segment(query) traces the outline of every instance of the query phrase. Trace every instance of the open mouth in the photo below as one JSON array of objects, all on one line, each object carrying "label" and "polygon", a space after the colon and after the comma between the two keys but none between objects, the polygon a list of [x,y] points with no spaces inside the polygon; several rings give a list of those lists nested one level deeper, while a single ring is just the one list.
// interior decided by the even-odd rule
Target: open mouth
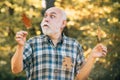
[{"label": "open mouth", "polygon": [[44,24],[43,27],[48,27],[46,28],[50,27],[46,24]]}]

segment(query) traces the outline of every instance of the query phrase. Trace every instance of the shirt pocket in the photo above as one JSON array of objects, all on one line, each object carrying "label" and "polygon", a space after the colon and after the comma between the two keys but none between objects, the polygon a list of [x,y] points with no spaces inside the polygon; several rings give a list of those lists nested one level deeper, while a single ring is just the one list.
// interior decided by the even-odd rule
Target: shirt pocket
[{"label": "shirt pocket", "polygon": [[74,67],[75,67],[74,63],[75,59],[73,57],[65,56],[64,57],[62,60],[62,63],[61,74],[64,74],[65,77],[69,79],[67,80],[72,80],[74,76]]},{"label": "shirt pocket", "polygon": [[74,72],[75,62],[75,58],[74,58],[70,56],[64,56],[62,60],[62,70],[65,71],[70,72]]}]

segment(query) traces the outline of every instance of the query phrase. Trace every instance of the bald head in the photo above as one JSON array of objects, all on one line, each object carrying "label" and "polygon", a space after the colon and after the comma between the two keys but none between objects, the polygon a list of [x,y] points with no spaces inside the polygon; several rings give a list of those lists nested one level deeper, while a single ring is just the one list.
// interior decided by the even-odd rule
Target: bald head
[{"label": "bald head", "polygon": [[47,8],[46,12],[50,10],[55,10],[56,11],[61,15],[63,20],[66,20],[67,18],[66,13],[61,9],[56,7],[52,7],[48,9]]}]

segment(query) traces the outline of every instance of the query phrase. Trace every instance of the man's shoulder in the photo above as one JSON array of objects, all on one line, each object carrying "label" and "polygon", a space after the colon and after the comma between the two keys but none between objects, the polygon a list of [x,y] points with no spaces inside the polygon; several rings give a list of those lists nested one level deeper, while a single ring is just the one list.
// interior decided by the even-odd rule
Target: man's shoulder
[{"label": "man's shoulder", "polygon": [[64,39],[68,41],[76,41],[76,39],[71,37],[65,36],[64,35]]},{"label": "man's shoulder", "polygon": [[68,44],[76,46],[78,49],[82,50],[82,46],[78,40],[74,38],[65,36],[66,38],[65,42],[66,41],[65,43]]},{"label": "man's shoulder", "polygon": [[27,40],[27,42],[35,42],[37,40],[41,40],[46,36],[44,35],[38,35],[40,36],[35,36],[30,38],[30,39]]},{"label": "man's shoulder", "polygon": [[74,38],[66,36],[64,36],[65,41],[67,42],[76,43],[74,44],[79,44],[78,40]]}]

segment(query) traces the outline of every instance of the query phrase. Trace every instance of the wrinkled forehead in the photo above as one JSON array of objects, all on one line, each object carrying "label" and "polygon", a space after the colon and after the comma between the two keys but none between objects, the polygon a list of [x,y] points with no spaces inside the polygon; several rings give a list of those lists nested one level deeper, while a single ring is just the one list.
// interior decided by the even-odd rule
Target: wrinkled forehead
[{"label": "wrinkled forehead", "polygon": [[50,8],[47,10],[46,10],[45,14],[51,14],[62,15],[62,11],[60,9],[53,7],[51,8]]}]

